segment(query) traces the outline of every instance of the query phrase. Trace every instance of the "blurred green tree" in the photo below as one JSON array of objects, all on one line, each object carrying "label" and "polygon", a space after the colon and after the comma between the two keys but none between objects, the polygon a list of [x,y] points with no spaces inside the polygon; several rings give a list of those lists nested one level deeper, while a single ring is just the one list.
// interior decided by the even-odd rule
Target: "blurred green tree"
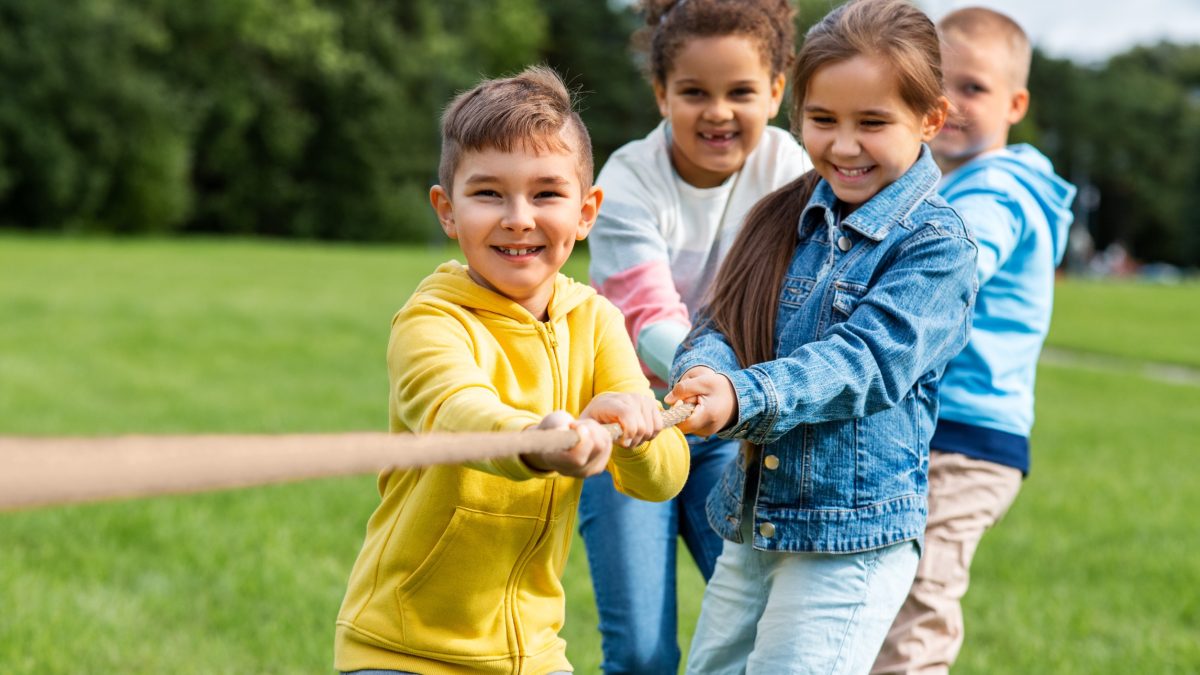
[{"label": "blurred green tree", "polygon": [[171,30],[181,43],[167,68],[186,75],[182,81],[201,114],[196,147],[195,178],[199,207],[189,230],[273,234],[355,240],[427,238],[435,233],[425,197],[435,175],[438,153],[438,114],[448,98],[484,75],[513,70],[534,58],[545,28],[532,0],[503,0],[491,3],[445,0],[319,2],[315,0],[231,0],[217,11],[212,2],[184,6],[164,2]]},{"label": "blurred green tree", "polygon": [[1080,185],[1089,184],[1100,192],[1100,208],[1090,216],[1091,233],[1098,249],[1118,241],[1140,259],[1166,261],[1182,265],[1200,264],[1200,136],[1200,46],[1160,45],[1137,47],[1098,66],[1083,66],[1036,52],[1030,83],[1032,103],[1029,121],[1018,129],[1020,139],[1033,141],[1046,151],[1062,174]]},{"label": "blurred green tree", "polygon": [[541,0],[542,10],[548,20],[548,34],[540,54],[546,63],[556,69],[572,87],[581,93],[581,114],[593,139],[597,171],[612,152],[627,142],[646,135],[660,120],[651,87],[641,71],[641,61],[631,48],[630,36],[644,23],[632,5],[607,1],[565,2],[559,0]]},{"label": "blurred green tree", "polygon": [[188,216],[192,203],[189,174],[191,124],[185,101],[173,89],[165,73],[142,66],[141,55],[165,49],[171,38],[144,9],[127,3],[79,2],[68,12],[53,3],[0,2],[0,85],[6,93],[0,100],[0,223],[11,227],[55,229],[73,231],[160,231],[175,228]]},{"label": "blurred green tree", "polygon": [[[246,234],[362,240],[441,239],[427,206],[427,189],[436,178],[439,114],[450,97],[482,78],[514,72],[531,63],[549,62],[582,94],[581,112],[592,133],[599,167],[615,148],[648,132],[659,120],[653,96],[628,45],[641,19],[627,0],[245,0],[180,3],[163,0],[74,0],[66,10],[58,3],[0,0],[0,219],[0,226],[65,232]],[[1085,66],[1035,52],[1031,115],[1013,131],[1012,139],[1033,142],[1049,154],[1061,174],[1100,193],[1100,208],[1087,219],[1098,247],[1119,241],[1141,259],[1200,265],[1200,45],[1161,44],[1134,48],[1104,63]],[[798,0],[798,38],[840,0]]]},{"label": "blurred green tree", "polygon": [[68,12],[53,4],[0,0],[0,83],[8,93],[0,103],[0,224],[31,229],[125,232],[180,231],[360,239],[420,238],[432,230],[425,196],[437,166],[437,118],[448,97],[484,76],[512,71],[537,60],[547,21],[535,1],[410,0],[400,3],[377,0],[213,0],[202,3],[177,3],[164,0],[77,0]]}]

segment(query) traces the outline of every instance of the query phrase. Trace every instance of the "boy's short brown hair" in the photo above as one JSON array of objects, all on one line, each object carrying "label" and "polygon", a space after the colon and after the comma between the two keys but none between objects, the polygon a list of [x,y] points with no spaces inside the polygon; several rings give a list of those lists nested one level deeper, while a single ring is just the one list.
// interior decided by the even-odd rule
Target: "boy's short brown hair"
[{"label": "boy's short brown hair", "polygon": [[454,98],[444,112],[441,122],[442,142],[438,181],[449,194],[459,161],[464,152],[493,149],[508,153],[516,148],[526,148],[536,152],[578,152],[580,181],[585,192],[591,187],[593,178],[593,155],[588,131],[574,108],[571,93],[554,70],[544,66],[533,66],[512,77],[486,80]]},{"label": "boy's short brown hair", "polygon": [[937,25],[944,41],[951,37],[972,40],[983,38],[1000,38],[1008,48],[1011,58],[1009,65],[1012,85],[1019,90],[1027,87],[1032,57],[1032,48],[1027,34],[1013,19],[999,12],[981,7],[968,7],[951,12],[942,18]]}]

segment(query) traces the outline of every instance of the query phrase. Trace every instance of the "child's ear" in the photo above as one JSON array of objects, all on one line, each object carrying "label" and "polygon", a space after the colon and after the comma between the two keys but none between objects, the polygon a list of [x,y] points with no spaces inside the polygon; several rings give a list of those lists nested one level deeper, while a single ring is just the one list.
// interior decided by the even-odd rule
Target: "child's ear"
[{"label": "child's ear", "polygon": [[1024,88],[1020,88],[1013,92],[1007,117],[1007,121],[1010,126],[1017,124],[1023,119],[1028,111],[1030,96],[1028,89]]},{"label": "child's ear", "polygon": [[455,223],[453,207],[450,196],[442,186],[438,185],[434,185],[430,190],[429,199],[441,226],[446,235],[452,239],[457,239],[457,229]]},{"label": "child's ear", "polygon": [[940,131],[946,122],[951,104],[949,100],[946,96],[941,96],[938,100],[933,108],[922,117],[922,142],[928,142],[934,138]]},{"label": "child's ear", "polygon": [[657,106],[661,116],[666,119],[669,115],[669,108],[667,102],[666,89],[664,84],[656,81],[652,84]]},{"label": "child's ear", "polygon": [[601,188],[597,186],[593,185],[585,195],[582,201],[581,216],[577,230],[576,241],[582,241],[587,237],[595,223],[604,196]]},{"label": "child's ear", "polygon": [[783,98],[786,87],[786,77],[783,73],[779,73],[771,82],[770,91],[770,106],[769,117],[772,118],[778,114]]}]

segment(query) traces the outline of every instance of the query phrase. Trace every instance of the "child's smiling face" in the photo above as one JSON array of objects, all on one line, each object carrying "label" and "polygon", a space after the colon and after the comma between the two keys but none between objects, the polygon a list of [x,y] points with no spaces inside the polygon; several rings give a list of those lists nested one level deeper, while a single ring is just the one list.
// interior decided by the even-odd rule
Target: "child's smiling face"
[{"label": "child's smiling face", "polygon": [[769,119],[777,113],[782,99],[785,79],[782,74],[772,77],[763,55],[751,38],[736,35],[690,38],[674,57],[665,82],[655,83],[654,88],[660,112],[670,122],[672,133],[671,159],[675,169],[685,182],[700,188],[717,186],[741,168],[758,143]]},{"label": "child's smiling face", "polygon": [[570,152],[539,151],[523,143],[510,152],[491,149],[464,152],[456,169],[451,191],[435,185],[429,196],[446,235],[458,241],[466,259],[470,276],[479,284],[522,304],[534,317],[544,320],[557,273],[571,254],[575,242],[585,238],[594,224],[603,195],[597,186],[584,191],[579,173],[579,161],[573,139],[567,139]]},{"label": "child's smiling face", "polygon": [[944,41],[942,46],[943,68],[948,96],[953,104],[953,111],[944,128],[931,143],[931,148],[944,171],[952,170],[982,153],[1003,148],[1006,144],[1010,127],[1025,116],[1030,92],[1014,80],[1013,68],[1014,54],[1002,37],[967,39],[955,36]]},{"label": "child's smiling face", "polygon": [[918,158],[921,144],[935,136],[945,119],[945,107],[923,114],[913,111],[901,95],[897,78],[891,65],[879,57],[859,55],[847,60],[832,62],[817,69],[809,81],[803,103],[802,137],[815,169],[831,186],[838,199],[853,209],[865,202],[903,175]]}]

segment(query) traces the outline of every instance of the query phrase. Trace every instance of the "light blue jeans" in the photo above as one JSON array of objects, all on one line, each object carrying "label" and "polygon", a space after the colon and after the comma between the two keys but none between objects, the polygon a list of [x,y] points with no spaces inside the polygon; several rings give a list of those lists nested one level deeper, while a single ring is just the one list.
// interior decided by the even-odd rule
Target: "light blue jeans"
[{"label": "light blue jeans", "polygon": [[606,674],[659,675],[677,672],[680,658],[677,635],[676,567],[677,539],[681,535],[705,580],[711,576],[724,542],[708,524],[704,506],[709,492],[738,450],[738,442],[712,438],[688,437],[691,454],[690,474],[681,494],[669,502],[654,503],[633,499],[616,491],[608,472],[585,480],[579,510],[580,531],[585,543],[599,617],[603,656],[601,667]]},{"label": "light blue jeans", "polygon": [[919,557],[916,542],[906,541],[883,548],[853,554],[785,553],[754,550],[750,545],[726,542],[703,600],[701,613],[688,658],[687,673],[698,675],[770,675],[795,674],[864,675],[868,673],[891,624],[912,585]]}]

